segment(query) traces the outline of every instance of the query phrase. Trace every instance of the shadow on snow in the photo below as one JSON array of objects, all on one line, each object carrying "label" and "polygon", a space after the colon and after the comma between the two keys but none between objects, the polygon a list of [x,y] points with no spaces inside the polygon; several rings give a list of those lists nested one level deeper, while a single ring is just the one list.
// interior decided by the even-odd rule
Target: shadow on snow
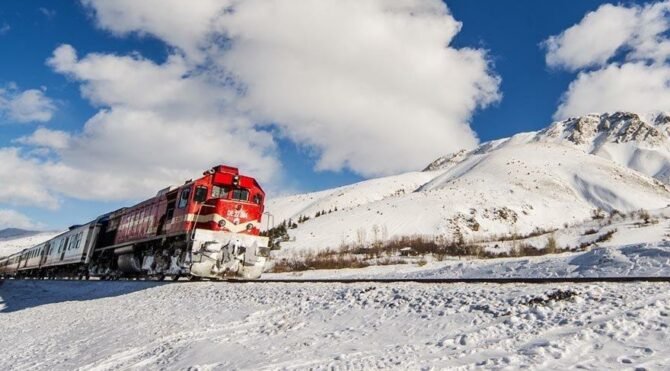
[{"label": "shadow on snow", "polygon": [[47,304],[71,301],[84,301],[119,296],[151,288],[165,284],[160,282],[142,281],[93,281],[89,282],[83,281],[59,281],[37,280],[0,280],[0,313],[8,313],[36,307]]}]

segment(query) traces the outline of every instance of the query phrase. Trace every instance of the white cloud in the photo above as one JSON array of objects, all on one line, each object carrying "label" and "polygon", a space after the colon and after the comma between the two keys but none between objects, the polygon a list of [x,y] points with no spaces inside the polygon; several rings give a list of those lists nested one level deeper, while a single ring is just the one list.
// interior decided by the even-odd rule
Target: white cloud
[{"label": "white cloud", "polygon": [[15,87],[11,86],[6,89],[0,89],[0,114],[4,115],[10,121],[23,123],[32,122],[45,122],[50,121],[56,109],[54,101],[45,95],[43,90],[31,89],[19,92]]},{"label": "white cloud", "polygon": [[58,199],[51,193],[49,179],[45,178],[44,168],[50,166],[50,163],[46,163],[27,157],[22,156],[19,148],[11,147],[0,148],[0,178],[2,185],[2,192],[0,192],[0,203],[15,205],[29,205],[52,209],[58,208],[59,204]]},{"label": "white cloud", "polygon": [[[95,9],[99,25],[118,33],[138,32],[151,34],[182,50],[188,60],[201,61],[203,52],[213,62],[209,67],[222,74],[220,79],[233,79],[246,94],[235,103],[255,120],[277,124],[285,135],[297,143],[314,149],[318,156],[317,168],[332,170],[348,168],[367,176],[393,173],[418,168],[442,153],[476,145],[478,139],[467,124],[473,111],[499,99],[499,79],[492,73],[484,51],[475,49],[456,49],[448,46],[461,26],[449,13],[445,5],[439,0],[407,0],[391,2],[381,0],[233,1],[207,1],[197,6],[176,2],[157,11],[155,6],[130,1],[122,2],[86,0],[86,4]],[[198,25],[184,28],[185,23]]]},{"label": "white cloud", "polygon": [[9,228],[18,228],[31,230],[32,229],[39,229],[43,227],[42,225],[33,221],[27,216],[16,211],[11,209],[0,209],[0,229]]},{"label": "white cloud", "polygon": [[622,65],[613,64],[597,71],[583,72],[571,83],[555,115],[557,119],[595,112],[631,111],[631,112],[648,113],[660,111],[670,111],[670,66],[662,65],[648,66],[642,63],[627,63]]},{"label": "white cloud", "polygon": [[577,24],[564,31],[559,35],[550,37],[545,43],[547,50],[546,61],[549,66],[556,67],[562,67],[573,70],[585,67],[603,65],[624,45],[631,40],[638,26],[638,21],[636,17],[637,9],[615,6],[606,3],[595,11],[589,13]]},{"label": "white cloud", "polygon": [[14,141],[15,143],[58,150],[68,149],[71,138],[71,135],[65,131],[53,130],[42,127],[40,127],[29,136],[20,137]]},{"label": "white cloud", "polygon": [[449,13],[441,1],[400,1],[321,0],[317,1],[252,0],[241,2],[218,20],[218,27],[232,40],[230,48],[223,52],[218,62],[248,88],[240,103],[262,121],[277,123],[283,132],[295,142],[312,147],[320,154],[317,165],[318,169],[337,170],[345,167],[365,176],[381,175],[420,168],[440,154],[476,145],[478,139],[467,124],[473,111],[499,99],[498,86],[500,80],[491,74],[484,50],[456,49],[448,46],[461,26]]},{"label": "white cloud", "polygon": [[580,72],[562,97],[561,103],[554,116],[557,119],[589,113],[623,110],[644,113],[670,110],[670,68],[667,63],[670,56],[670,40],[666,37],[670,27],[670,0],[642,6],[604,5],[586,15],[580,22],[556,36],[551,37],[543,43],[547,49],[546,61],[549,66]]},{"label": "white cloud", "polygon": [[93,11],[98,26],[121,36],[134,32],[142,34],[150,34],[183,51],[191,57],[200,60],[204,57],[204,51],[211,41],[207,39],[213,30],[212,23],[233,1],[229,0],[200,0],[193,2],[178,0],[81,0],[83,4]]},{"label": "white cloud", "polygon": [[[338,170],[346,167],[366,176],[418,169],[441,154],[477,144],[478,140],[467,123],[475,109],[499,100],[499,79],[492,71],[484,50],[466,48],[458,49],[448,46],[461,27],[440,0],[406,0],[391,2],[381,0],[229,1],[207,1],[191,2],[82,0],[94,15],[98,26],[121,36],[131,33],[155,36],[174,48],[164,62],[158,64],[137,54],[125,55],[94,53],[79,57],[73,46],[61,45],[46,64],[80,85],[82,96],[100,110],[77,132],[65,133],[41,128],[13,143],[23,146],[10,152],[19,167],[35,166],[39,175],[30,183],[56,204],[62,195],[83,199],[121,199],[143,197],[171,183],[193,176],[215,163],[233,164],[277,191],[284,174],[276,146],[276,135],[287,137],[316,155],[318,169]],[[35,149],[49,148],[49,155],[34,156]],[[32,197],[23,194],[21,202],[29,202]]]},{"label": "white cloud", "polygon": [[[54,154],[48,161],[30,155],[30,151],[14,151],[13,161],[36,168],[39,174],[33,181],[51,199],[57,200],[61,195],[82,199],[116,200],[149,196],[159,189],[198,174],[213,165],[223,163],[239,166],[242,171],[264,180],[275,179],[279,165],[275,153],[275,144],[269,132],[259,130],[246,118],[225,109],[228,92],[210,84],[205,76],[199,76],[188,70],[180,57],[175,56],[162,65],[137,57],[91,54],[79,60],[72,46],[65,45],[56,49],[47,63],[58,71],[81,83],[82,95],[101,108],[99,112],[87,121],[80,133],[70,133],[39,128],[30,136],[19,138],[14,142],[31,147],[43,147],[52,150]],[[23,203],[30,203],[30,197],[23,196]],[[32,204],[40,205],[44,200],[36,200]]]},{"label": "white cloud", "polygon": [[670,2],[666,1],[645,6],[635,6],[629,7],[606,4],[589,13],[577,24],[569,28],[558,35],[548,38],[544,44],[547,48],[546,62],[550,66],[576,70],[587,67],[603,66],[620,51],[625,50],[628,60],[647,60],[663,63],[670,55],[670,43],[664,34],[670,27],[668,16],[670,9]]},{"label": "white cloud", "polygon": [[48,19],[50,20],[54,18],[55,17],[57,13],[56,10],[49,9],[44,7],[40,7],[39,9],[38,7],[38,11]]}]

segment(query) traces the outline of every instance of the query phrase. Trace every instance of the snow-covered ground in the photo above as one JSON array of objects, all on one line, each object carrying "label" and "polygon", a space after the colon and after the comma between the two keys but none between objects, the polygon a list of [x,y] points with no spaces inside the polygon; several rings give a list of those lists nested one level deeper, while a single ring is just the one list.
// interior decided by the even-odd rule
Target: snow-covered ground
[{"label": "snow-covered ground", "polygon": [[[585,251],[563,253],[532,257],[481,259],[473,257],[445,257],[443,261],[438,261],[431,255],[403,258],[409,264],[374,266],[358,269],[316,270],[273,274],[265,273],[262,278],[270,279],[277,278],[281,279],[293,277],[322,279],[329,278],[442,278],[531,277],[573,277],[670,276],[670,219],[658,215],[659,222],[654,224],[641,225],[639,220],[624,219],[610,224],[608,221],[592,221],[542,235],[515,242],[545,246],[547,235],[553,235],[560,247],[574,247],[585,241],[590,241],[608,231],[615,231],[610,240],[594,244]],[[513,242],[508,241],[498,242],[493,241],[485,245],[500,244],[499,250],[509,249]],[[290,250],[273,252],[277,259],[293,256]],[[596,231],[590,234],[584,235],[584,231]],[[659,215],[667,213],[666,209]],[[299,255],[293,258],[301,259]]]},{"label": "snow-covered ground", "polygon": [[[0,369],[42,370],[183,369],[198,370],[265,369],[521,369],[632,369],[661,370],[670,367],[667,339],[670,322],[670,285],[656,283],[556,285],[506,285],[484,284],[461,285],[387,284],[245,284],[209,283],[165,284],[142,282],[82,282],[6,281],[0,287],[0,350]],[[545,301],[560,289],[568,297]]]},{"label": "snow-covered ground", "polygon": [[524,278],[565,277],[621,277],[670,276],[670,243],[664,242],[656,244],[637,244],[619,247],[598,247],[588,251],[547,255],[535,257],[479,259],[469,257],[461,258],[449,258],[439,261],[426,257],[407,258],[408,264],[378,266],[356,269],[314,270],[284,273],[264,273],[263,279],[284,279],[288,278],[305,279],[367,278],[496,278],[518,277]]}]

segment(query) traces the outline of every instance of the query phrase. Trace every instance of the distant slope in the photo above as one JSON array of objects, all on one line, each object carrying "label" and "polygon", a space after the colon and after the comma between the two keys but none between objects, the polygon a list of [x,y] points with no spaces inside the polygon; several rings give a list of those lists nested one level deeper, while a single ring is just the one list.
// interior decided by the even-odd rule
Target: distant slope
[{"label": "distant slope", "polygon": [[10,255],[14,253],[41,243],[50,239],[61,233],[52,231],[46,232],[37,232],[33,231],[30,233],[18,236],[0,238],[0,257]]},{"label": "distant slope", "polygon": [[[475,238],[514,233],[523,234],[538,228],[555,228],[589,219],[595,209],[629,211],[640,209],[658,209],[670,204],[670,191],[666,184],[670,166],[670,143],[665,115],[660,115],[653,123],[647,123],[634,114],[617,113],[610,115],[590,115],[558,122],[543,130],[485,143],[473,151],[461,152],[438,159],[428,166],[426,171],[370,180],[331,190],[270,200],[267,209],[275,215],[276,223],[291,217],[295,222],[301,215],[312,218],[288,233],[296,240],[282,243],[285,250],[299,251],[305,249],[335,247],[348,243],[368,243],[397,236],[418,235]],[[315,218],[316,213],[326,211],[325,215]]]},{"label": "distant slope", "polygon": [[15,228],[6,228],[1,230],[0,231],[0,240],[2,239],[6,239],[22,237],[26,237],[31,235],[35,235],[41,232]]},{"label": "distant slope", "polygon": [[426,172],[413,172],[381,178],[363,181],[355,184],[318,192],[297,195],[279,198],[269,201],[268,209],[274,216],[276,223],[292,218],[295,222],[301,216],[313,217],[317,212],[340,211],[352,210],[367,204],[408,194],[414,191],[421,186],[444,172],[444,170]]}]

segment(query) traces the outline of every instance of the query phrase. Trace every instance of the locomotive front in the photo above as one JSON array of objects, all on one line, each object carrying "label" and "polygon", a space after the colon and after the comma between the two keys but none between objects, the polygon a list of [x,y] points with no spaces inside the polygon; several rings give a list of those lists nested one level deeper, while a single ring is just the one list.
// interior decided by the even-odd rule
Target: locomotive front
[{"label": "locomotive front", "polygon": [[217,166],[204,173],[204,177],[197,180],[193,187],[192,207],[184,217],[184,227],[190,232],[192,243],[191,247],[192,257],[190,270],[191,275],[210,278],[235,278],[252,279],[259,278],[266,262],[269,251],[267,237],[259,236],[261,219],[264,209],[265,193],[254,178],[240,175],[235,167]]}]

